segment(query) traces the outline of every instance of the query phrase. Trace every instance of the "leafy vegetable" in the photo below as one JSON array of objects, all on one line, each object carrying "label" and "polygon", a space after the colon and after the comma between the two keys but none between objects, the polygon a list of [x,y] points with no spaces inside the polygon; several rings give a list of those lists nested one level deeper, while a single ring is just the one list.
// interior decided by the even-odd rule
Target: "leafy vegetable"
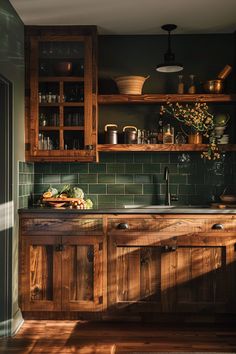
[{"label": "leafy vegetable", "polygon": [[83,200],[84,196],[84,193],[82,189],[78,187],[73,187],[73,193],[72,191],[73,197],[78,198],[82,198]]},{"label": "leafy vegetable", "polygon": [[51,192],[52,196],[52,197],[56,197],[58,194],[58,190],[55,188],[51,186],[48,188],[48,192]]},{"label": "leafy vegetable", "polygon": [[68,184],[66,185],[64,185],[60,192],[59,193],[59,194],[66,193],[70,191],[70,185]]},{"label": "leafy vegetable", "polygon": [[88,198],[88,199],[85,200],[86,205],[85,203],[86,209],[92,209],[93,208],[93,204],[92,200]]}]

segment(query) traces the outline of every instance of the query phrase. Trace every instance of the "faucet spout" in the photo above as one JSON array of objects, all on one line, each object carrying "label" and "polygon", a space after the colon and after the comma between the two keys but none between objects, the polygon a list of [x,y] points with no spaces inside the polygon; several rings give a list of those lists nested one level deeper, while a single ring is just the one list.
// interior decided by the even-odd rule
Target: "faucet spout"
[{"label": "faucet spout", "polygon": [[165,200],[165,205],[171,205],[170,201],[171,201],[170,195],[169,180],[169,168],[167,167],[165,167],[164,174],[164,179],[166,182]]}]

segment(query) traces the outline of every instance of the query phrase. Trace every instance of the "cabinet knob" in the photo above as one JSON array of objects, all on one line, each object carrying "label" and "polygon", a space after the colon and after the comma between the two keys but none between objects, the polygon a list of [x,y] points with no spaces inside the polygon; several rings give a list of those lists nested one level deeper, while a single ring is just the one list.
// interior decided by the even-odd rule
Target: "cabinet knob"
[{"label": "cabinet knob", "polygon": [[58,244],[59,245],[56,245],[55,249],[57,252],[61,252],[65,250],[63,249],[65,249],[63,244]]},{"label": "cabinet knob", "polygon": [[213,230],[223,230],[224,228],[225,227],[221,224],[214,224],[212,227]]},{"label": "cabinet knob", "polygon": [[177,250],[178,246],[176,245],[171,245],[173,246],[167,245],[163,245],[161,248],[162,252],[175,252]]},{"label": "cabinet knob", "polygon": [[121,230],[125,229],[128,229],[129,227],[130,226],[126,223],[119,223],[117,226],[118,229],[123,229]]}]

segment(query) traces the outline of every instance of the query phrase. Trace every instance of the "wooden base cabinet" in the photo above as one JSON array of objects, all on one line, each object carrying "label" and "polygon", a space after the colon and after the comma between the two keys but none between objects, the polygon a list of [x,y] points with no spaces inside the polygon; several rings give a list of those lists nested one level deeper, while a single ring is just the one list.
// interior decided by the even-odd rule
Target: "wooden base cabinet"
[{"label": "wooden base cabinet", "polygon": [[20,297],[21,307],[23,311],[59,311],[61,307],[61,255],[58,249],[58,245],[60,244],[60,237],[52,236],[43,237],[39,236],[27,236],[22,239],[20,263],[21,267],[20,275],[21,281],[21,290]]},{"label": "wooden base cabinet", "polygon": [[[102,231],[102,222],[93,218],[83,218],[78,220],[69,218],[63,220],[56,218],[31,218],[21,220],[21,230],[23,234],[21,237],[20,272],[20,297],[21,309],[24,311],[79,311],[101,311],[104,306],[103,298],[104,288],[104,241]],[[73,235],[62,236],[65,232],[63,226],[58,230],[59,223],[64,224]],[[29,230],[32,234],[27,234]]]},{"label": "wooden base cabinet", "polygon": [[114,310],[121,311],[121,310],[135,313],[149,312],[164,313],[192,313],[205,314],[236,313],[236,287],[235,283],[236,275],[236,234],[231,232],[231,227],[236,228],[234,220],[225,220],[226,230],[214,229],[213,225],[218,225],[217,221],[208,219],[178,218],[141,218],[134,217],[129,219],[116,218],[108,220],[108,307]]},{"label": "wooden base cabinet", "polygon": [[62,238],[62,244],[64,248],[62,251],[62,311],[94,311],[101,310],[103,307],[103,239],[98,240],[91,237],[83,237],[71,236]]},{"label": "wooden base cabinet", "polygon": [[167,214],[143,215],[107,215],[62,213],[54,212],[22,213],[20,217],[20,305],[26,317],[31,318],[59,318],[72,319],[81,318],[102,320],[106,319],[110,320],[114,319],[168,321],[196,318],[200,321],[218,321],[236,319],[236,215],[171,215]]}]

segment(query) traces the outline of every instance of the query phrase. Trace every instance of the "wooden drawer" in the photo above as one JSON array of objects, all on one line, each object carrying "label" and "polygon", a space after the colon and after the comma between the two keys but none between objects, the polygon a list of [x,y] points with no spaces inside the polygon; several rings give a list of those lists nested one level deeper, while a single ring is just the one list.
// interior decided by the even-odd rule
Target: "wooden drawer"
[{"label": "wooden drawer", "polygon": [[168,218],[164,217],[154,218],[141,218],[137,216],[137,218],[126,218],[108,219],[108,230],[109,234],[118,234],[146,232],[155,233],[161,234],[170,233],[174,236],[185,234],[201,232],[205,232],[206,226],[206,219],[182,218]]},{"label": "wooden drawer", "polygon": [[217,214],[217,216],[206,219],[206,232],[212,232],[216,233],[223,232],[221,233],[228,232],[236,232],[236,220],[235,216],[230,216],[224,215],[218,216]]},{"label": "wooden drawer", "polygon": [[62,236],[70,235],[99,235],[103,234],[103,222],[102,218],[66,218],[29,218],[21,220],[21,231],[23,235],[64,235]]}]

